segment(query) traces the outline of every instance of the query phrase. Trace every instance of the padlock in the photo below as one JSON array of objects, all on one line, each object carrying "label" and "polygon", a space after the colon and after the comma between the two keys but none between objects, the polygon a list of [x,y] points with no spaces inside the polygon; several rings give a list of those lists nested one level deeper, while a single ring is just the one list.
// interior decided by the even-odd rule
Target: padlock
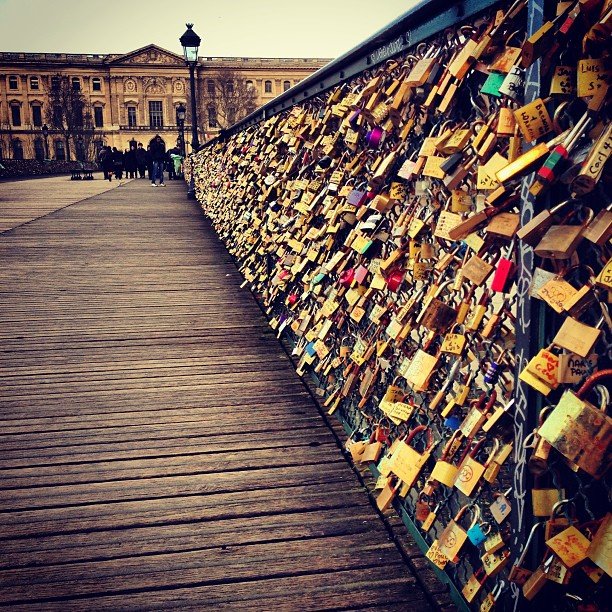
[{"label": "padlock", "polygon": [[522,586],[522,592],[524,597],[529,601],[535,598],[537,595],[547,583],[547,572],[555,556],[550,556],[542,563],[535,570],[527,579]]},{"label": "padlock", "polygon": [[536,522],[531,529],[520,556],[510,570],[508,577],[509,581],[520,586],[524,585],[527,580],[533,573],[533,571],[523,567],[528,552],[531,545],[534,544],[536,533],[544,524],[543,522]]},{"label": "padlock", "polygon": [[538,429],[539,435],[553,446],[558,452],[592,476],[601,477],[609,467],[608,451],[612,440],[612,419],[601,410],[583,399],[593,386],[612,377],[612,368],[593,374],[576,393],[566,390],[555,408]]},{"label": "padlock", "polygon": [[494,588],[491,592],[486,595],[480,605],[479,612],[489,612],[494,609],[496,602],[499,598],[504,590],[505,582],[501,579],[498,584]]},{"label": "padlock", "polygon": [[567,499],[559,501],[553,505],[551,515],[545,523],[544,540],[547,541],[562,531],[575,522],[575,505]]},{"label": "padlock", "polygon": [[496,264],[495,271],[492,278],[490,287],[493,292],[499,292],[504,293],[509,291],[516,271],[516,264],[510,258],[515,246],[515,238],[513,238],[505,255],[501,257]]},{"label": "padlock", "polygon": [[[408,489],[412,488],[422,469],[429,458],[434,445],[434,439],[430,428],[424,425],[419,425],[410,431],[407,435],[405,441],[401,440],[394,451],[389,460],[389,465],[390,471],[396,475]],[[427,444],[423,452],[419,453],[410,446],[416,435],[423,432],[427,432]]]},{"label": "padlock", "polygon": [[509,515],[510,515],[512,508],[510,501],[508,500],[508,496],[511,492],[511,488],[502,493],[498,492],[494,494],[494,501],[489,505],[489,510],[495,520],[498,524],[502,524]]},{"label": "padlock", "polygon": [[491,525],[486,522],[477,522],[474,526],[469,528],[467,532],[468,538],[471,543],[475,546],[480,546],[486,540],[488,535],[491,531]]},{"label": "padlock", "polygon": [[477,506],[471,506],[466,504],[462,507],[444,529],[439,538],[439,547],[440,553],[446,557],[450,562],[454,563],[462,547],[468,539],[467,530],[462,527],[459,522],[468,510],[473,511],[473,516],[469,529],[475,526],[480,517],[480,508]]},{"label": "padlock", "polygon": [[484,464],[479,463],[475,458],[479,450],[484,444],[487,439],[483,439],[477,442],[461,462],[458,469],[458,473],[453,486],[463,493],[467,496],[471,496],[478,485],[488,465],[492,462],[495,455],[499,448],[499,441],[496,437],[493,442],[493,447],[489,452],[486,460]]},{"label": "padlock", "polygon": [[545,258],[565,260],[570,259],[583,238],[583,233],[593,219],[594,215],[592,209],[587,209],[587,215],[584,221],[579,225],[551,225],[546,231],[534,249],[535,254],[541,257]]},{"label": "padlock", "polygon": [[449,487],[452,487],[456,479],[458,472],[458,468],[451,462],[461,444],[463,437],[462,432],[457,429],[449,439],[446,444],[439,459],[436,463],[428,480],[444,484]]},{"label": "padlock", "polygon": [[533,515],[537,517],[550,517],[556,503],[565,499],[565,490],[555,488],[557,487],[545,486],[542,475],[535,477],[533,486],[531,490],[532,505]]},{"label": "padlock", "polygon": [[470,603],[476,598],[482,587],[487,577],[487,576],[483,568],[479,568],[476,572],[471,575],[462,589],[461,593],[467,602]]}]

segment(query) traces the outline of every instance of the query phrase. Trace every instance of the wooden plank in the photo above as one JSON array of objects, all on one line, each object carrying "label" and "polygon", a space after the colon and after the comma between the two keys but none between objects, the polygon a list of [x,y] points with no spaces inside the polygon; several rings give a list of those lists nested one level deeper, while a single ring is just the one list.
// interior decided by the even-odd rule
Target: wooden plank
[{"label": "wooden plank", "polygon": [[[0,604],[58,609],[121,609],[163,607],[238,609],[429,609],[426,598],[346,462],[336,440],[249,293],[240,287],[241,276],[195,205],[185,200],[178,183],[163,190],[149,190],[147,182],[135,182],[63,209],[0,235],[0,255],[6,263],[0,270],[0,542]],[[28,181],[19,183],[27,202]]]}]

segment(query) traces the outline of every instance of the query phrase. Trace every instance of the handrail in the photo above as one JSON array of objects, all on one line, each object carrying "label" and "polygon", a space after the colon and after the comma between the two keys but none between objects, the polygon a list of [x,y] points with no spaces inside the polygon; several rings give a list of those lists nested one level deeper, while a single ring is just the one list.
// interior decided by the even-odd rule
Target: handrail
[{"label": "handrail", "polygon": [[231,126],[221,131],[218,136],[201,145],[200,149],[207,147],[245,128],[260,122],[312,97],[318,96],[340,83],[403,52],[435,34],[500,2],[497,0],[422,0],[420,2],[361,43],[327,64],[288,90],[273,99]]}]

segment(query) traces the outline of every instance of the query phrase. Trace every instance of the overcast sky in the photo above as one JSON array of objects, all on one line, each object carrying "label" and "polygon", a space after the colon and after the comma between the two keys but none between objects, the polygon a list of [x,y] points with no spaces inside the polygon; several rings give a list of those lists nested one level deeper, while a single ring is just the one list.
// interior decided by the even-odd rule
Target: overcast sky
[{"label": "overcast sky", "polygon": [[337,57],[380,29],[415,4],[415,0],[100,0],[0,0],[0,51],[95,53],[124,53],[152,43],[178,53],[183,52],[177,40],[185,30],[185,22],[194,22],[194,29],[203,40],[200,50],[202,56],[315,57]]}]

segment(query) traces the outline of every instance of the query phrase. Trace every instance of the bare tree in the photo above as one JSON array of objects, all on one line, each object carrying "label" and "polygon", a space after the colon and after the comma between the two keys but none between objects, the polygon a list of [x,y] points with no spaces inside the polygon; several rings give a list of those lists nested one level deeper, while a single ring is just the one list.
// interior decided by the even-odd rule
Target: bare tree
[{"label": "bare tree", "polygon": [[46,122],[63,135],[66,145],[66,159],[70,161],[70,139],[74,141],[77,158],[84,156],[83,152],[89,150],[91,142],[91,137],[85,146],[86,135],[91,132],[93,137],[93,125],[91,109],[77,82],[73,84],[67,76],[57,74],[51,78],[51,85],[48,105],[46,111]]},{"label": "bare tree", "polygon": [[238,71],[228,70],[220,74],[209,76],[206,80],[201,104],[204,108],[204,116],[210,128],[226,128],[243,118],[256,109],[256,92],[251,82],[246,80]]}]

